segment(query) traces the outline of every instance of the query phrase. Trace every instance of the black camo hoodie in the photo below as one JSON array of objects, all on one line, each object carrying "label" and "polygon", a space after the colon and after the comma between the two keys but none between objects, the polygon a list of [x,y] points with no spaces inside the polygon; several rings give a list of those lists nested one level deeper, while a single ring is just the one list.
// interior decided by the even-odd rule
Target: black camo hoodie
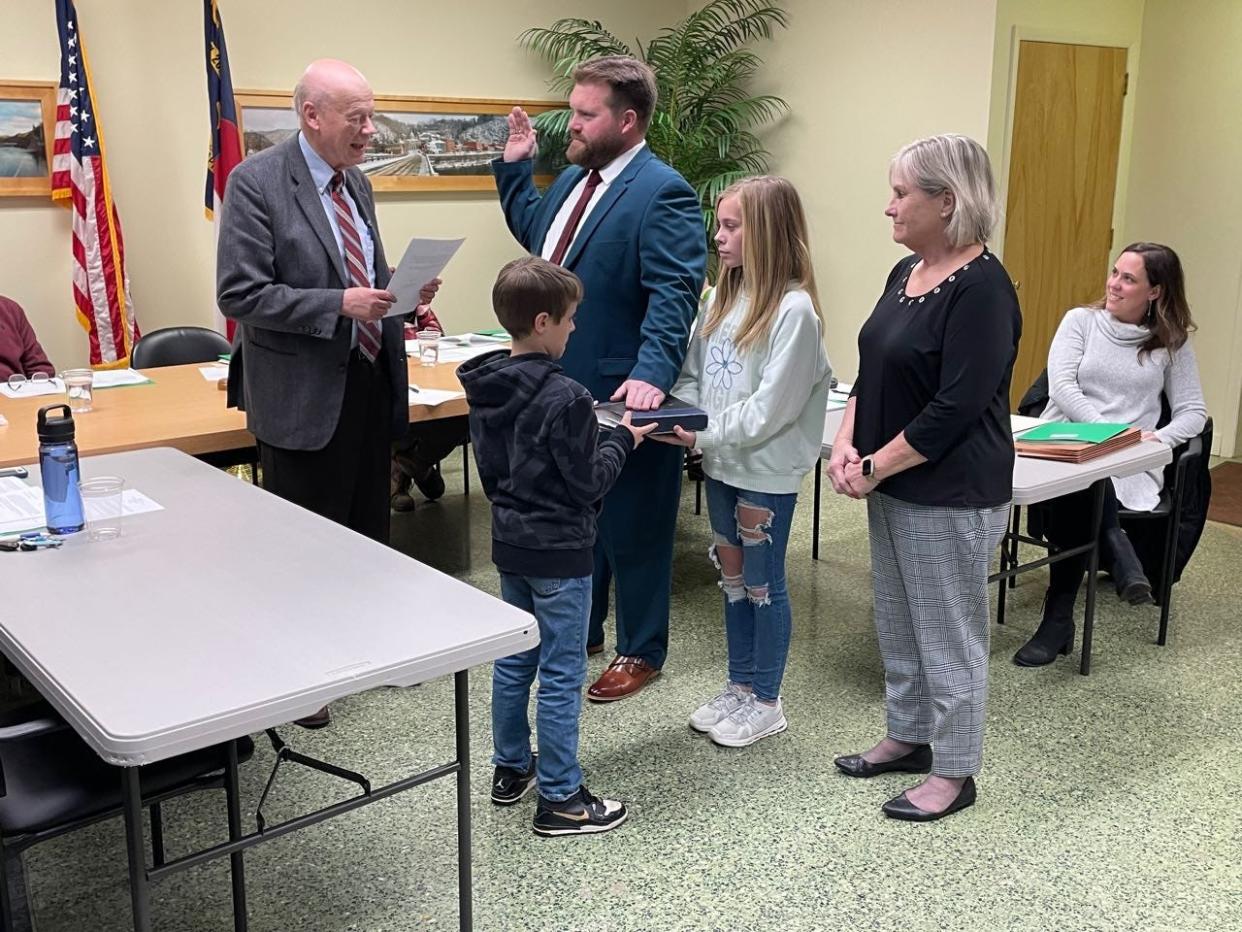
[{"label": "black camo hoodie", "polygon": [[457,371],[469,404],[469,431],[480,478],[492,506],[493,560],[500,570],[525,576],[566,578],[592,575],[598,503],[614,484],[634,443],[629,431],[621,426],[601,436],[589,391],[562,373],[560,366],[546,354],[536,353],[511,356],[505,349],[467,360]]}]

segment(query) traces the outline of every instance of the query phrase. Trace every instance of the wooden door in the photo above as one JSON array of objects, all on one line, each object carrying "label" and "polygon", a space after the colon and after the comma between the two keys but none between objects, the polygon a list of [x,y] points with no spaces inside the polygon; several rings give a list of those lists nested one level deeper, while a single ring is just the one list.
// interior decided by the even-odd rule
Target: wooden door
[{"label": "wooden door", "polygon": [[1023,333],[1012,379],[1011,402],[1015,405],[1046,365],[1050,342],[1065,311],[1102,297],[1114,246],[1112,221],[1124,94],[1126,90],[1126,49],[1022,40],[1019,49],[1003,260],[1017,288],[1023,317]]}]

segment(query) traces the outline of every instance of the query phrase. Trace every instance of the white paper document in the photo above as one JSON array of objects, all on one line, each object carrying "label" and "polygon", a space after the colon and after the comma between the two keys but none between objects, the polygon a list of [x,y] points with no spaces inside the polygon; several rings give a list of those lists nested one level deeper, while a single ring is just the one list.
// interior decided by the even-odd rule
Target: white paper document
[{"label": "white paper document", "polygon": [[464,242],[464,238],[450,240],[413,238],[409,243],[399,266],[386,288],[396,296],[396,302],[385,316],[402,316],[413,311],[419,303],[419,292],[423,285],[438,277]]},{"label": "white paper document", "polygon": [[442,337],[441,344],[466,346],[473,345],[497,345],[510,343],[511,338],[507,335],[494,335],[483,333],[467,333],[455,335],[446,335]]},{"label": "white paper document", "polygon": [[493,343],[489,345],[440,347],[438,356],[439,362],[462,362],[480,355],[493,352],[504,347]]},{"label": "white paper document", "polygon": [[[45,518],[42,491],[40,487],[15,478],[1,478],[0,483],[0,534],[9,534],[45,527]],[[122,505],[124,517],[162,509],[161,505],[136,489],[124,489]],[[105,503],[92,500],[86,503],[86,521],[108,516],[102,513]]]},{"label": "white paper document", "polygon": [[1010,415],[1011,427],[1011,432],[1015,435],[1022,433],[1046,422],[1038,418],[1012,414]]},{"label": "white paper document", "polygon": [[217,382],[227,378],[229,373],[229,367],[226,365],[199,366],[200,373],[208,382]]},{"label": "white paper document", "polygon": [[11,387],[5,382],[0,382],[0,395],[10,398],[16,399],[57,394],[63,394],[65,390],[63,383],[59,378],[53,378],[43,382],[36,382],[28,381],[15,388]]},{"label": "white paper document", "polygon": [[449,401],[464,398],[466,393],[459,391],[453,391],[411,386],[409,390],[409,405],[422,405],[430,407],[436,407]]},{"label": "white paper document", "polygon": [[95,389],[144,384],[150,383],[152,380],[134,369],[125,369],[121,370],[96,370],[93,379],[93,385]]}]

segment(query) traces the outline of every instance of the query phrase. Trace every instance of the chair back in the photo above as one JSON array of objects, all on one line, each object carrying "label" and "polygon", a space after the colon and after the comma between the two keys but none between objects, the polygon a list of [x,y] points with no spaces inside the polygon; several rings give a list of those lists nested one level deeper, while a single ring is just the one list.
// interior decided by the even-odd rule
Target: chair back
[{"label": "chair back", "polygon": [[194,363],[215,362],[220,355],[229,353],[231,348],[228,340],[218,332],[203,327],[186,326],[166,328],[150,332],[141,337],[132,350],[131,367],[138,369],[154,368]]}]

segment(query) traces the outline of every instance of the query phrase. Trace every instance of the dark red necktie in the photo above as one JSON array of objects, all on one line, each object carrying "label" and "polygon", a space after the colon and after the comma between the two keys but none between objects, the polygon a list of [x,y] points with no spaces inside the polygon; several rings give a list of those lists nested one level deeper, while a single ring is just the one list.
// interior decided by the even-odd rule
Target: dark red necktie
[{"label": "dark red necktie", "polygon": [[[342,193],[343,173],[337,172],[333,176],[329,186],[330,195],[335,208],[336,217],[344,248],[346,265],[352,287],[371,287],[360,237],[354,225],[352,212]],[[358,346],[369,361],[374,362],[378,356],[382,337],[380,322],[357,320]]]},{"label": "dark red necktie", "polygon": [[588,174],[586,184],[569,217],[550,259],[553,264],[560,265],[572,242],[583,215],[597,187],[602,181],[602,177],[598,170],[592,169]]}]

